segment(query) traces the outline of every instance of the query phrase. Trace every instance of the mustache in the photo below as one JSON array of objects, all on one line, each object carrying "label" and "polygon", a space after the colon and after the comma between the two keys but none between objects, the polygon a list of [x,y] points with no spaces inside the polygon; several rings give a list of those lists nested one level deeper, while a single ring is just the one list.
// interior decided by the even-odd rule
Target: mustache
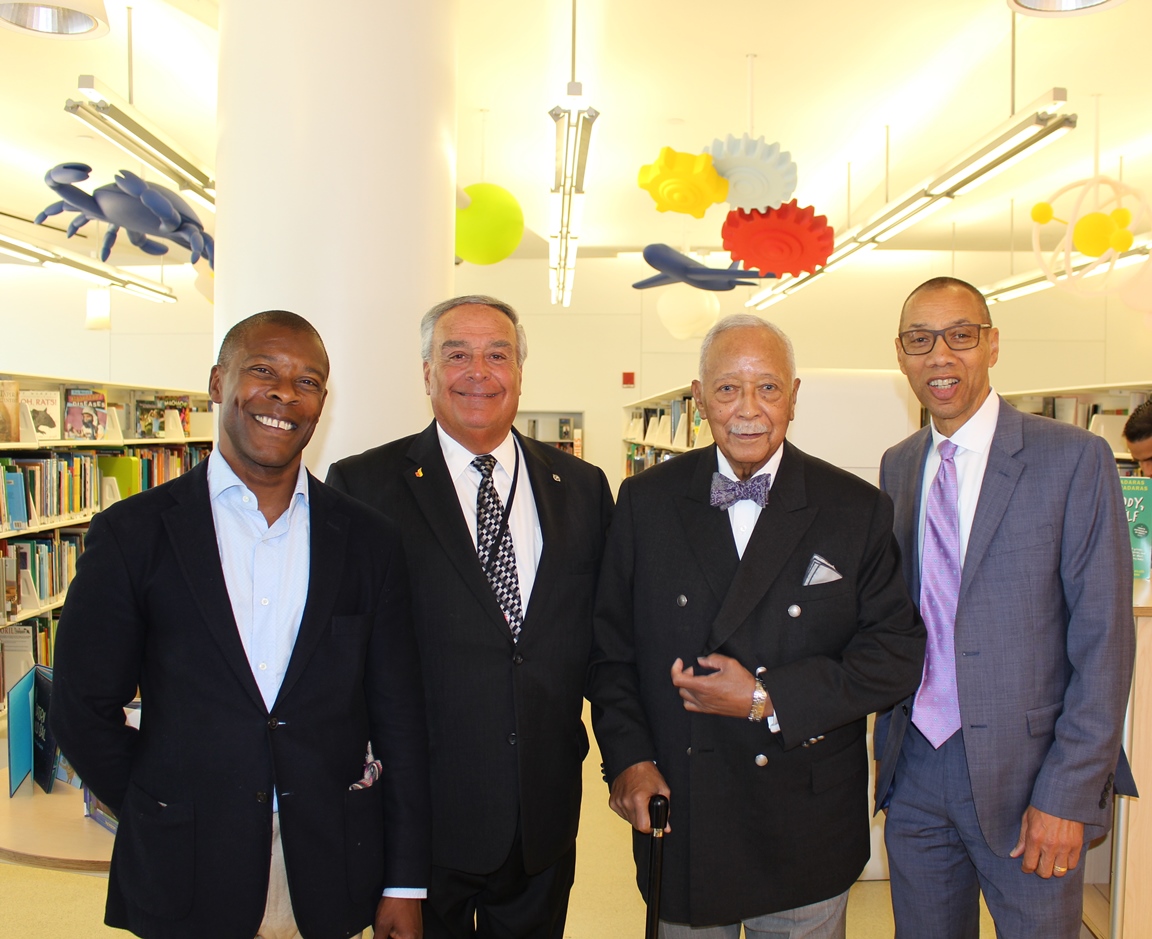
[{"label": "mustache", "polygon": [[729,423],[726,427],[727,432],[731,434],[742,435],[750,435],[768,433],[770,428],[763,422],[745,422],[735,421]]}]

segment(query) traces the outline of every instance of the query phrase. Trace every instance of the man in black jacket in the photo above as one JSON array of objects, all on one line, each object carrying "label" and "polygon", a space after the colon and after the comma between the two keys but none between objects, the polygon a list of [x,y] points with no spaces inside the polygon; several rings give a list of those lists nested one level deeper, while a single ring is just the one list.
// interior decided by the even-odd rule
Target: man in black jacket
[{"label": "man in black jacket", "polygon": [[592,604],[612,502],[604,474],[587,463],[516,433],[512,427],[519,399],[526,340],[516,312],[502,301],[476,295],[445,301],[426,313],[421,325],[425,383],[436,419],[423,432],[339,461],[330,470],[327,482],[384,512],[398,523],[408,559],[430,734],[433,820],[433,871],[424,915],[429,938],[482,936],[497,939],[561,939],[574,871],[581,788],[581,763],[589,747],[580,712],[591,643]]},{"label": "man in black jacket", "polygon": [[[243,320],[226,335],[210,380],[211,397],[220,409],[220,444],[208,460],[171,482],[118,503],[95,517],[63,612],[57,642],[51,723],[63,751],[90,788],[120,817],[110,869],[106,922],[150,939],[345,939],[374,924],[376,937],[420,939],[420,894],[427,885],[429,858],[426,738],[405,566],[397,532],[386,518],[311,478],[300,460],[327,397],[328,358],[320,338],[306,319],[272,310]],[[123,708],[140,689],[142,706],[139,732],[126,725]],[[378,765],[365,772],[365,752],[370,743]]]},{"label": "man in black jacket", "polygon": [[647,882],[648,800],[653,793],[671,794],[670,830],[665,839],[661,929],[664,939],[737,939],[743,923],[748,935],[816,939],[844,937],[847,892],[869,858],[865,716],[906,696],[920,678],[925,636],[901,576],[889,498],[861,479],[803,453],[784,440],[799,389],[790,343],[778,328],[744,313],[723,319],[705,336],[694,397],[716,441],[624,480],[609,537],[596,609],[594,656],[589,695],[614,809],[632,824],[641,885]]}]

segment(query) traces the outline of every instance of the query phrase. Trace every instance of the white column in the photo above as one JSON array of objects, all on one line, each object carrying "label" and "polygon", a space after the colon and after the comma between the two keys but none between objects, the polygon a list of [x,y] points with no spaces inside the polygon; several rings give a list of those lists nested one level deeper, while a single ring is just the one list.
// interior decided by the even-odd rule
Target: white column
[{"label": "white column", "polygon": [[322,478],[332,461],[422,428],[431,418],[420,370],[418,321],[425,309],[451,295],[453,280],[456,140],[455,92],[457,0],[349,0],[326,4],[294,0],[221,0],[220,15],[215,316],[216,347],[231,324],[265,309],[287,309],[308,318],[324,338],[332,363],[327,406],[305,461]]}]

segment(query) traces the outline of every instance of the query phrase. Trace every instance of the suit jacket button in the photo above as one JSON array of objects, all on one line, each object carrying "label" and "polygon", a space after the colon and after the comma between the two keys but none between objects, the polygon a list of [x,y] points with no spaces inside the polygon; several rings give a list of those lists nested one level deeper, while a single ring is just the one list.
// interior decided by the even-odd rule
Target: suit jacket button
[{"label": "suit jacket button", "polygon": [[273,731],[277,729],[279,725],[278,719],[273,716],[269,716],[267,723],[268,728]]},{"label": "suit jacket button", "polygon": [[256,794],[256,802],[263,804],[269,801],[268,793],[264,791],[258,791]]},{"label": "suit jacket button", "polygon": [[794,618],[798,618],[801,614],[801,606],[793,604],[787,608],[787,612],[790,617]]},{"label": "suit jacket button", "polygon": [[769,761],[766,755],[762,754],[757,754],[754,759],[755,765],[762,767],[767,765]]},{"label": "suit jacket button", "polygon": [[1099,809],[1106,809],[1108,805],[1108,801],[1107,797],[1102,797],[1099,802]]},{"label": "suit jacket button", "polygon": [[508,735],[507,741],[511,745],[516,745],[517,741],[517,737],[516,733],[512,733]]},{"label": "suit jacket button", "polygon": [[676,602],[679,607],[685,607],[687,603],[687,597],[682,594],[677,596]]},{"label": "suit jacket button", "polygon": [[688,756],[692,756],[692,748],[688,747],[686,752]]},{"label": "suit jacket button", "polygon": [[512,659],[513,664],[518,665],[522,664],[523,660],[524,660],[522,654],[516,653]]}]

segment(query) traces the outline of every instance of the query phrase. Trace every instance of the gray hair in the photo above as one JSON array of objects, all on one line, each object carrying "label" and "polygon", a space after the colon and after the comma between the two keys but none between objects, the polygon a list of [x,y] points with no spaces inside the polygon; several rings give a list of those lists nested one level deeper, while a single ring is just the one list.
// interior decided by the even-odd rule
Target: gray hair
[{"label": "gray hair", "polygon": [[431,362],[434,327],[437,321],[445,314],[458,307],[466,305],[480,305],[492,307],[507,316],[514,326],[516,338],[516,356],[518,368],[522,366],[527,356],[527,342],[525,330],[519,319],[519,315],[510,304],[487,295],[467,295],[446,300],[434,306],[422,317],[420,325],[421,341],[421,354],[423,362],[427,363]]},{"label": "gray hair", "polygon": [[776,325],[751,313],[736,313],[721,318],[708,330],[701,343],[699,362],[699,378],[703,380],[708,352],[716,336],[726,331],[733,329],[750,327],[766,329],[780,340],[785,349],[790,380],[796,378],[795,358],[792,343],[785,333]]}]

